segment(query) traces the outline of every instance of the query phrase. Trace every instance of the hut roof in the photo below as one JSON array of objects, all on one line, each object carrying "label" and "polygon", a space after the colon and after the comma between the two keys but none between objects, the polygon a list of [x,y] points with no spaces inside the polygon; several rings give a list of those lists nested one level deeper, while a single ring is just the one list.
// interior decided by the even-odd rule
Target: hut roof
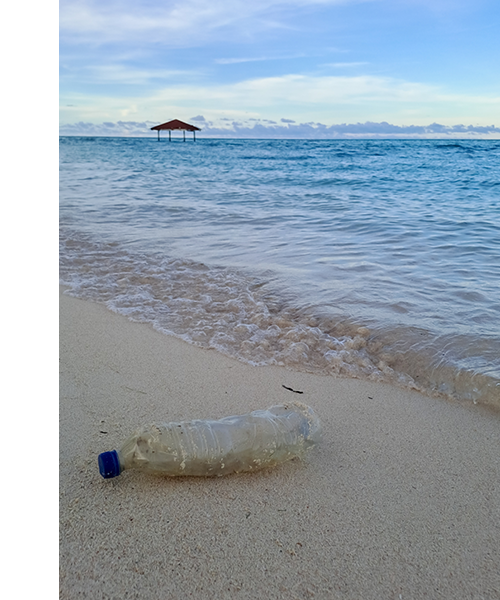
[{"label": "hut roof", "polygon": [[200,131],[201,129],[195,126],[188,124],[176,119],[175,119],[168,122],[152,127],[151,130],[177,130],[196,131]]}]

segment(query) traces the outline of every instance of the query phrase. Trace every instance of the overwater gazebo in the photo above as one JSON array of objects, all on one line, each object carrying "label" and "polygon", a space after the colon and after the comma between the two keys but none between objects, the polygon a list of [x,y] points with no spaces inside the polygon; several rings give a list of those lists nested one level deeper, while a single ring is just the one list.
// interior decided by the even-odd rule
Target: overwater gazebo
[{"label": "overwater gazebo", "polygon": [[196,141],[195,132],[202,130],[195,126],[186,123],[176,119],[175,119],[168,122],[152,127],[151,130],[158,130],[158,141],[160,141],[160,130],[168,130],[169,134],[169,141],[171,141],[171,131],[178,130],[183,130],[183,141],[185,141],[185,131],[193,131],[193,141]]}]

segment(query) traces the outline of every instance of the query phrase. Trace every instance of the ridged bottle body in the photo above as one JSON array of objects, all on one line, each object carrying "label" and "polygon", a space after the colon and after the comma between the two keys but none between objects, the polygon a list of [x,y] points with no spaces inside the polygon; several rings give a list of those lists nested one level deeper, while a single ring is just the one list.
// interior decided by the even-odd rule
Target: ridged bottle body
[{"label": "ridged bottle body", "polygon": [[249,471],[273,465],[295,457],[302,457],[308,448],[319,442],[321,436],[319,419],[311,408],[301,403],[291,403],[271,407],[267,410],[258,410],[246,415],[228,417],[218,420],[197,420],[159,424],[142,428],[129,438],[118,452],[121,469],[137,468],[170,476],[217,476],[236,472]]}]

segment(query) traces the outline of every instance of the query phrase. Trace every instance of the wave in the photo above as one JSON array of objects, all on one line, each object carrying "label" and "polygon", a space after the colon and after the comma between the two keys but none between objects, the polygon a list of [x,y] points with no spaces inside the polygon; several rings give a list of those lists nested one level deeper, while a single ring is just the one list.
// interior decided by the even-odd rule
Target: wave
[{"label": "wave", "polygon": [[412,327],[391,327],[360,322],[341,314],[332,315],[316,306],[299,306],[290,293],[280,287],[272,272],[254,273],[223,267],[208,266],[200,262],[153,253],[133,252],[118,243],[95,242],[91,237],[63,227],[61,231],[60,262],[60,280],[69,294],[103,303],[110,309],[133,320],[151,324],[159,331],[204,348],[211,348],[253,365],[276,365],[319,374],[387,382],[433,395],[500,408],[500,381],[495,372],[490,373],[481,360],[475,365],[469,357],[461,356],[459,349],[464,346],[457,337],[439,337],[424,328]]}]

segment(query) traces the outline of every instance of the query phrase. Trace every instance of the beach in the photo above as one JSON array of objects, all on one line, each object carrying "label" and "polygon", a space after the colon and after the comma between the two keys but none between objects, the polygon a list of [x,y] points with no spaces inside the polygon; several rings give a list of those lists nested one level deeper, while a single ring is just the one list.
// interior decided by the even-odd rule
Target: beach
[{"label": "beach", "polygon": [[[299,372],[282,367],[256,367],[209,349],[202,349],[111,312],[104,305],[60,294],[60,598],[172,599],[183,598],[349,599],[500,598],[500,418],[498,412],[432,397],[384,383]],[[164,478],[129,470],[113,480],[103,480],[98,471],[97,454],[118,447],[137,427],[154,422],[208,418],[215,419],[297,400],[314,407],[322,422],[324,441],[301,461],[293,460],[272,469],[217,478]],[[282,386],[303,392],[300,396]]]}]

